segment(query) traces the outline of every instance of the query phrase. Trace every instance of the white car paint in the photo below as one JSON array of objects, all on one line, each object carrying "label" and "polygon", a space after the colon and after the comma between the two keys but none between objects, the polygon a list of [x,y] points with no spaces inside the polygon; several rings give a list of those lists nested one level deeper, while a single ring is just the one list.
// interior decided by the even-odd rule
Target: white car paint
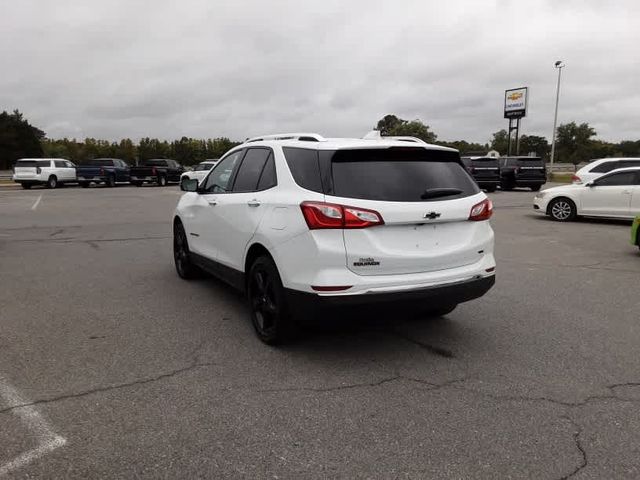
[{"label": "white car paint", "polygon": [[[640,213],[640,166],[631,168],[618,169],[600,176],[596,180],[583,184],[574,184],[555,187],[541,191],[534,198],[534,208],[537,212],[549,215],[553,218],[558,219],[551,213],[553,201],[557,199],[568,199],[575,205],[577,215],[632,219]],[[614,178],[631,179],[620,185],[606,185]]]},{"label": "white car paint", "polygon": [[24,186],[39,185],[46,185],[52,177],[56,180],[56,185],[63,183],[76,182],[76,172],[75,165],[71,162],[65,159],[54,158],[50,159],[36,158],[24,158],[18,160],[15,165],[13,179],[15,182],[20,183]]},{"label": "white car paint", "polygon": [[587,165],[579,169],[573,176],[572,182],[586,184],[605,174],[617,169],[636,167],[640,166],[640,158],[623,157],[619,158],[613,158],[597,159],[592,161]]},{"label": "white car paint", "polygon": [[[407,140],[327,139],[315,134],[283,134],[252,139],[231,150],[203,181],[201,188],[207,188],[219,177],[222,183],[235,172],[231,163],[242,161],[243,150],[254,148],[272,149],[278,185],[263,191],[206,193],[202,192],[186,192],[179,201],[174,215],[184,224],[190,251],[238,272],[245,272],[245,262],[250,248],[257,243],[264,246],[274,260],[285,288],[325,296],[353,296],[374,293],[389,293],[451,284],[495,276],[494,234],[489,221],[469,221],[471,210],[480,203],[491,211],[490,200],[479,190],[462,198],[407,202],[370,200],[328,195],[301,187],[294,178],[283,152],[284,147],[321,151],[339,150],[407,148]],[[302,202],[321,202],[351,206],[357,209],[375,210],[382,217],[384,224],[362,229],[311,229],[301,210]],[[350,286],[345,292],[319,292],[314,286],[332,286],[336,285]],[[409,147],[458,153],[453,149],[422,143]],[[438,211],[440,217],[427,220],[426,214]],[[297,140],[301,137],[315,141]]]},{"label": "white car paint", "polygon": [[212,168],[218,163],[218,159],[213,159],[211,160],[207,160],[199,163],[194,170],[185,172],[181,174],[180,182],[181,182],[185,179],[197,179],[199,183],[204,179]]}]

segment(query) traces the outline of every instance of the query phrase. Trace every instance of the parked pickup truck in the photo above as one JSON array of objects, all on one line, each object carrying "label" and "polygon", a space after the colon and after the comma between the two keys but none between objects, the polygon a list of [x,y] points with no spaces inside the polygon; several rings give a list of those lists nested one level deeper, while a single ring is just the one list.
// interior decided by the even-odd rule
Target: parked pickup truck
[{"label": "parked pickup truck", "polygon": [[544,162],[540,157],[520,156],[500,157],[500,163],[501,185],[501,190],[511,190],[516,187],[529,187],[533,191],[539,191],[542,185],[546,183],[546,170]]},{"label": "parked pickup truck", "polygon": [[131,184],[140,186],[144,183],[154,183],[160,186],[165,186],[169,183],[179,183],[181,174],[185,171],[184,167],[174,160],[168,159],[151,159],[142,161],[138,166],[131,167],[130,173],[131,177]]},{"label": "parked pickup truck", "polygon": [[90,183],[104,184],[108,187],[113,187],[118,183],[128,183],[130,180],[130,168],[128,164],[122,160],[110,158],[98,158],[87,161],[83,164],[76,167],[77,180],[80,186],[84,188],[89,187]]},{"label": "parked pickup truck", "polygon": [[489,192],[494,192],[500,184],[501,179],[499,162],[497,158],[480,156],[475,156],[471,157],[462,157],[461,159],[467,170],[474,179],[480,188],[485,189]]}]

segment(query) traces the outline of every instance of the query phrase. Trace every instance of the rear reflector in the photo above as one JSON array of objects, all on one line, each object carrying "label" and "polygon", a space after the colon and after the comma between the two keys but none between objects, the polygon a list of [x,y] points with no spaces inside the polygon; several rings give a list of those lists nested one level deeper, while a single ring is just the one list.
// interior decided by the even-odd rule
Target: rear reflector
[{"label": "rear reflector", "polygon": [[309,229],[350,229],[365,228],[385,224],[380,214],[375,211],[361,208],[321,202],[313,202],[307,201],[300,204],[302,212]]},{"label": "rear reflector", "polygon": [[492,267],[485,270],[488,273],[494,272],[495,271],[495,267]]},{"label": "rear reflector", "polygon": [[493,207],[492,203],[490,199],[486,199],[481,202],[473,206],[469,216],[469,220],[474,221],[479,221],[488,220],[491,218],[493,211]]},{"label": "rear reflector", "polygon": [[311,286],[311,287],[314,291],[325,292],[331,292],[348,290],[352,286]]}]

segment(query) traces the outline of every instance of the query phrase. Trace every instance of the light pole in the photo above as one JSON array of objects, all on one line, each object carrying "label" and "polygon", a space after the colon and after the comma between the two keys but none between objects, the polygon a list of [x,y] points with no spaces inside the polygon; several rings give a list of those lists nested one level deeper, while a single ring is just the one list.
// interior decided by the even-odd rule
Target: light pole
[{"label": "light pole", "polygon": [[561,73],[562,68],[566,65],[561,61],[559,60],[555,62],[555,68],[558,69],[558,76],[556,94],[555,113],[554,118],[552,138],[552,142],[551,155],[550,160],[549,173],[553,173],[553,169],[555,150],[555,146],[556,132],[558,109],[560,91]]}]

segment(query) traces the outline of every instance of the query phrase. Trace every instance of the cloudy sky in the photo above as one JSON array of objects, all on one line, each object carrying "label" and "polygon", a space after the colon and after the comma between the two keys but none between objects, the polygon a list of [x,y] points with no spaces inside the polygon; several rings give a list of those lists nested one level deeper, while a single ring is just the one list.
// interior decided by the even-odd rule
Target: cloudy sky
[{"label": "cloudy sky", "polygon": [[491,133],[508,125],[502,114],[504,88],[530,86],[529,115],[523,122],[523,133],[551,135],[556,77],[555,60],[564,59],[559,121],[589,122],[605,140],[640,139],[640,0],[555,0],[395,0],[261,0],[0,0],[0,110],[20,109],[32,123],[46,131],[49,137],[139,138],[145,136],[165,138],[226,136],[236,139],[272,132],[312,131],[331,136],[363,136],[384,114],[393,113],[405,119],[422,119],[444,140],[488,141]]}]

